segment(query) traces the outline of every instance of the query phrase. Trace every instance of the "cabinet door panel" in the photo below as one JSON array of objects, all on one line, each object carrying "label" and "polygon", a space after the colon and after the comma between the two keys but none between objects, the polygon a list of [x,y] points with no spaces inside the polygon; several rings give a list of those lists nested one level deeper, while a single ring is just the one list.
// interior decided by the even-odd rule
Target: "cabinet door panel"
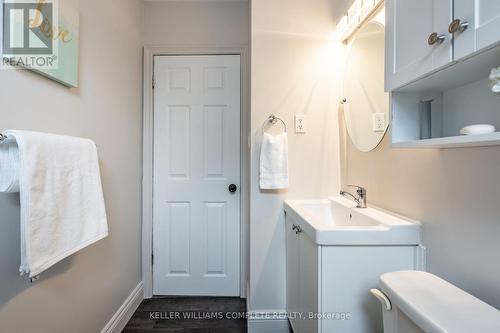
[{"label": "cabinet door panel", "polygon": [[452,37],[448,31],[449,25],[453,19],[453,0],[433,0],[433,31],[445,36],[445,40],[441,45],[429,46],[432,50],[432,70],[437,69],[450,63],[453,59],[453,48]]},{"label": "cabinet door panel", "polygon": [[476,5],[475,7],[477,11],[476,16],[477,20],[476,25],[476,37],[477,39],[476,44],[477,50],[487,47],[500,41],[500,1],[496,0],[476,0]]},{"label": "cabinet door panel", "polygon": [[386,65],[386,86],[387,90],[397,87],[431,70],[432,66],[432,49],[427,46],[427,38],[432,33],[433,21],[432,11],[433,9],[433,0],[414,1],[402,0],[391,0],[386,2],[386,18],[387,22],[386,29],[386,58],[388,61]]},{"label": "cabinet door panel", "polygon": [[[452,59],[452,43],[447,29],[452,17],[452,9],[451,0],[386,0],[386,7],[386,90],[392,90],[412,81],[432,71],[449,63]],[[428,45],[428,38],[434,32],[447,37],[442,44]]]},{"label": "cabinet door panel", "polygon": [[287,311],[290,315],[289,320],[295,332],[298,332],[298,326],[300,323],[299,318],[293,315],[296,314],[300,311],[299,284],[299,241],[298,236],[292,228],[293,226],[293,220],[287,216],[286,221],[286,279],[287,301],[286,300],[287,307]]},{"label": "cabinet door panel", "polygon": [[305,319],[301,321],[300,331],[295,333],[319,333],[319,320],[313,316],[320,312],[319,296],[321,292],[320,289],[320,278],[319,273],[320,257],[319,252],[320,247],[311,240],[306,234],[302,233],[300,236],[300,249],[299,288],[299,294],[301,305],[301,312],[304,313]]},{"label": "cabinet door panel", "polygon": [[378,288],[380,275],[388,272],[402,270],[412,270],[416,268],[415,257],[416,247],[408,246],[331,246],[322,248],[322,263],[321,310],[325,313],[351,316],[349,320],[335,320],[326,319],[322,321],[322,333],[328,333],[333,332],[352,333],[362,332],[367,333],[383,332],[380,302],[368,292],[372,288]]},{"label": "cabinet door panel", "polygon": [[454,19],[459,19],[463,22],[464,21],[469,22],[469,26],[467,30],[463,32],[454,34],[454,59],[458,60],[476,51],[475,38],[475,26],[476,22],[474,12],[475,14],[475,0],[455,0],[454,5]]},{"label": "cabinet door panel", "polygon": [[455,33],[454,59],[458,60],[480,50],[496,44],[500,41],[500,1],[496,0],[455,0],[454,7],[455,18],[470,23],[466,31]]}]

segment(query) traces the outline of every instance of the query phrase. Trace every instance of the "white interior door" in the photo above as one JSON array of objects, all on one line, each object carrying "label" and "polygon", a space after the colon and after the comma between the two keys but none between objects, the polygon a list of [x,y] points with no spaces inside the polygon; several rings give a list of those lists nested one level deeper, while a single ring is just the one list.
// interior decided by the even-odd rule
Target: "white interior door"
[{"label": "white interior door", "polygon": [[[239,296],[240,259],[240,55],[209,55],[204,56],[156,56],[154,62],[155,87],[154,92],[154,206],[153,239],[154,258],[153,271],[153,290],[155,295],[190,295]],[[238,187],[234,193],[229,190],[231,183]]]}]

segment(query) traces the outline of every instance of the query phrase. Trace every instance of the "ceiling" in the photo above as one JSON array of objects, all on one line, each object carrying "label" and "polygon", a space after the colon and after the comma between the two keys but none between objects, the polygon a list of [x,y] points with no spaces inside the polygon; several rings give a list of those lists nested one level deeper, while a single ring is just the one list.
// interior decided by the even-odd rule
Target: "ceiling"
[{"label": "ceiling", "polygon": [[[349,7],[353,2],[355,0],[332,0],[332,17],[335,23],[339,21],[342,16],[346,13]],[[143,0],[149,2],[247,2],[250,0]],[[310,5],[314,5],[313,1]],[[267,1],[273,1],[269,0]]]},{"label": "ceiling", "polygon": [[337,23],[347,12],[350,6],[353,2],[353,0],[332,0],[333,4],[333,11],[332,15],[335,23]]}]

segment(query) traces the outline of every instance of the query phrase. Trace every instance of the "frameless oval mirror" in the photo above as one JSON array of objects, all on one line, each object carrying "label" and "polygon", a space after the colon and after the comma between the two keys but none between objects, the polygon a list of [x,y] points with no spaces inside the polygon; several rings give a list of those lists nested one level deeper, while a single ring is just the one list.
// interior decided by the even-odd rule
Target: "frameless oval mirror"
[{"label": "frameless oval mirror", "polygon": [[346,128],[353,143],[360,151],[367,152],[376,148],[383,138],[387,130],[389,122],[389,95],[384,92],[385,36],[385,30],[383,24],[376,20],[372,20],[360,28],[350,42],[344,81],[344,117]]}]

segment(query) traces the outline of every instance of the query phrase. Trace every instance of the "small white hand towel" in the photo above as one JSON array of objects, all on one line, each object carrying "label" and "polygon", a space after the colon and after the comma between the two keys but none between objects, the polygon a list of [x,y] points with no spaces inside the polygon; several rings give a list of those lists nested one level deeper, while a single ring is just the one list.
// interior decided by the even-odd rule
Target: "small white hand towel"
[{"label": "small white hand towel", "polygon": [[285,189],[289,186],[288,163],[288,145],[287,134],[283,133],[276,136],[271,135],[267,133],[264,133],[262,142],[260,160],[260,189]]},{"label": "small white hand towel", "polygon": [[92,140],[33,132],[11,130],[6,132],[7,137],[15,139],[17,143],[19,156],[19,182],[21,213],[21,273],[34,277],[63,259],[108,235],[108,229],[96,147]]},{"label": "small white hand towel", "polygon": [[11,137],[9,137],[0,143],[0,192],[5,193],[15,193],[19,192],[19,155],[17,143],[15,139]]}]

